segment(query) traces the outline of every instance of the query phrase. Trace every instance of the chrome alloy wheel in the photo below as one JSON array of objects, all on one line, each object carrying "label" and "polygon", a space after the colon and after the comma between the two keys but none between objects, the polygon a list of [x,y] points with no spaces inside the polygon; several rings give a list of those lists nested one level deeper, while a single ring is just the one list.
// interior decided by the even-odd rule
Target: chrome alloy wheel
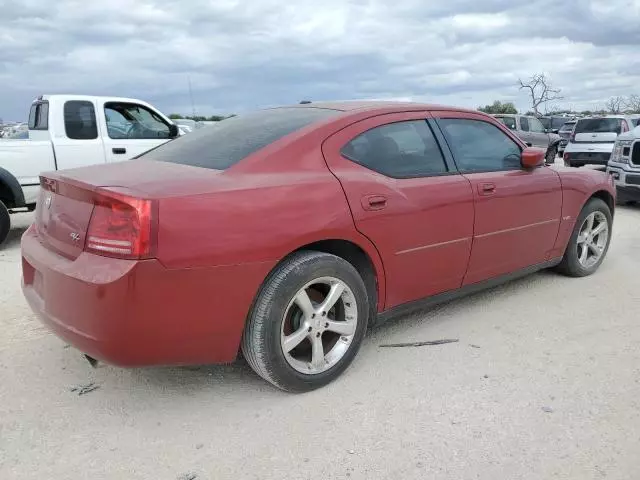
[{"label": "chrome alloy wheel", "polygon": [[286,308],[281,327],[281,346],[287,363],[297,371],[306,374],[319,374],[331,368],[342,359],[350,347],[355,335],[358,319],[357,303],[353,291],[342,281],[333,277],[322,277],[309,282],[298,291]]},{"label": "chrome alloy wheel", "polygon": [[609,235],[609,225],[606,217],[601,211],[595,211],[586,217],[580,229],[577,239],[577,250],[578,260],[581,266],[588,269],[598,263],[606,248]]}]

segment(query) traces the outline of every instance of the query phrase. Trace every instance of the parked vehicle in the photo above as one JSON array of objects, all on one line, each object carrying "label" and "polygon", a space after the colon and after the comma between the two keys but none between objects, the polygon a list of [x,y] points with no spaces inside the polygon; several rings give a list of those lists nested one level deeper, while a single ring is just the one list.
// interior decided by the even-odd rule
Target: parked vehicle
[{"label": "parked vehicle", "polygon": [[546,130],[557,134],[564,124],[569,121],[573,120],[573,117],[557,116],[543,116],[538,118]]},{"label": "parked vehicle", "polygon": [[129,159],[178,135],[177,127],[163,114],[147,103],[134,99],[86,96],[52,95],[39,97],[31,106],[29,118],[29,141],[19,140],[3,140],[0,144],[0,232],[0,245],[8,235],[10,220],[8,213],[23,208],[34,210],[39,188],[39,174],[44,171],[70,168]]},{"label": "parked vehicle", "polygon": [[547,164],[553,164],[558,151],[560,140],[560,136],[545,128],[538,118],[533,116],[517,115],[499,114],[494,116],[516,134],[522,140],[529,146],[544,148],[546,152],[545,159]]},{"label": "parked vehicle", "polygon": [[224,120],[214,128],[203,128],[159,147],[131,161],[42,174],[42,190],[33,224],[22,237],[23,292],[30,306],[55,333],[92,358],[123,366],[204,364],[234,361],[240,348],[255,372],[281,389],[303,392],[326,384],[346,370],[359,349],[368,326],[411,309],[452,299],[551,266],[572,277],[595,273],[607,253],[615,201],[614,182],[601,171],[557,170],[544,165],[544,149],[530,148],[494,118],[475,111],[407,103],[349,102],[301,105],[260,111]]},{"label": "parked vehicle", "polygon": [[607,166],[607,173],[612,175],[617,188],[617,196],[619,203],[640,202],[640,127],[637,127],[631,131],[621,134],[616,140],[612,154]]},{"label": "parked vehicle", "polygon": [[627,132],[632,128],[634,120],[633,116],[617,115],[593,117],[578,119],[571,134],[563,155],[565,166],[578,167],[590,164],[607,166],[614,144],[619,134]]},{"label": "parked vehicle", "polygon": [[574,128],[577,120],[570,120],[563,124],[559,129],[558,133],[561,139],[558,148],[558,153],[562,156],[568,143]]}]

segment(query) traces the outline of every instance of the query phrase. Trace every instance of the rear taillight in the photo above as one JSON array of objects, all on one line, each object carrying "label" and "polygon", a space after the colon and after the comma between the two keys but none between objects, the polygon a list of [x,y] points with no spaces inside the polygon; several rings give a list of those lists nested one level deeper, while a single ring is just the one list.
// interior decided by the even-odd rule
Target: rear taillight
[{"label": "rear taillight", "polygon": [[152,200],[136,198],[109,190],[99,190],[94,197],[94,205],[87,231],[85,246],[86,251],[106,256],[131,259],[150,258],[155,252],[156,224],[157,218],[155,204]]}]

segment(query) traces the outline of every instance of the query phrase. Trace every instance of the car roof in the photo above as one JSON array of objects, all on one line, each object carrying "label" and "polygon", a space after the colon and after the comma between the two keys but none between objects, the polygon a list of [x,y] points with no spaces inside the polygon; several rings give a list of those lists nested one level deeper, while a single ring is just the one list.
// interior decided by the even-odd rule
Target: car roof
[{"label": "car roof", "polygon": [[442,110],[475,113],[482,113],[475,110],[465,108],[413,102],[373,100],[357,100],[353,101],[324,101],[307,103],[289,106],[277,107],[275,108],[317,108],[328,109],[346,112],[367,111],[377,110],[384,111],[410,111],[414,110],[419,111],[423,110],[432,111]]}]

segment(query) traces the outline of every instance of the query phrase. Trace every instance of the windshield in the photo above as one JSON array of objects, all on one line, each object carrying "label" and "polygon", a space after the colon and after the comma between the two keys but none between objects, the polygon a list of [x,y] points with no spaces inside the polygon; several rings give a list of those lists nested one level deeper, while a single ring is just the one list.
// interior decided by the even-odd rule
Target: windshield
[{"label": "windshield", "polygon": [[220,170],[228,168],[248,156],[285,136],[314,123],[342,113],[335,110],[312,108],[279,108],[277,109],[264,110],[233,117],[220,121],[216,128],[204,128],[195,130],[191,133],[176,139],[146,153],[142,158]]},{"label": "windshield", "polygon": [[583,119],[578,121],[575,128],[575,133],[615,133],[620,134],[622,129],[622,119],[618,118],[594,118],[590,119]]}]

